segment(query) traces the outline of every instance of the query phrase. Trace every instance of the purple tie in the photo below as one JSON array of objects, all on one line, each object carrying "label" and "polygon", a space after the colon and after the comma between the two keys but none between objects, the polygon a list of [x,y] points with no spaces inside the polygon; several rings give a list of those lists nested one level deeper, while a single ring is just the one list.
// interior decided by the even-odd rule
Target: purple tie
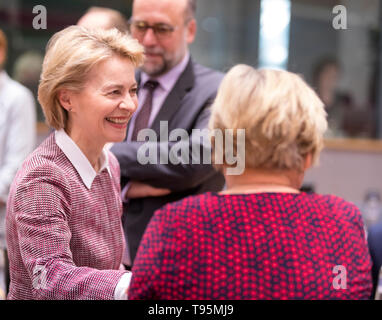
[{"label": "purple tie", "polygon": [[137,141],[137,136],[140,130],[148,127],[148,124],[152,108],[153,93],[159,84],[160,83],[154,80],[149,80],[144,84],[143,88],[147,89],[147,94],[144,102],[135,120],[135,122],[131,139],[133,141]]}]

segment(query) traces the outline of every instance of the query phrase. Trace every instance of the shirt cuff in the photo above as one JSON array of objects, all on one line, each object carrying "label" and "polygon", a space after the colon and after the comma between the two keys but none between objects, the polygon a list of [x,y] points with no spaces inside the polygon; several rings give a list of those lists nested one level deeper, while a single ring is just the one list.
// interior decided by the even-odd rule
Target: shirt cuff
[{"label": "shirt cuff", "polygon": [[128,290],[130,283],[132,275],[132,273],[131,272],[127,272],[122,276],[117,285],[114,292],[114,300],[128,300],[127,290]]},{"label": "shirt cuff", "polygon": [[121,194],[122,202],[127,203],[129,202],[129,199],[127,197],[127,192],[131,185],[131,184],[129,181],[122,190]]}]

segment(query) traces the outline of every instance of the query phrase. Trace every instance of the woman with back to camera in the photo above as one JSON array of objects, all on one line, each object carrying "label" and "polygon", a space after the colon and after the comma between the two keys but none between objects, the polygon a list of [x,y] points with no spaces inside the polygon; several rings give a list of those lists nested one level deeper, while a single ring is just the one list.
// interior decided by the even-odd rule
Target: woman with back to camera
[{"label": "woman with back to camera", "polygon": [[138,42],[114,29],[106,31],[89,30],[76,26],[71,26],[54,35],[48,45],[44,61],[38,93],[38,97],[48,124],[56,129],[25,161],[16,176],[11,188],[7,211],[7,236],[11,281],[8,299],[125,299],[131,275],[121,268],[124,240],[121,222],[122,208],[119,183],[120,171],[116,158],[104,147],[106,143],[124,141],[127,124],[137,106],[135,70],[143,61],[143,49]]},{"label": "woman with back to camera", "polygon": [[[305,171],[316,161],[323,146],[323,134],[327,127],[326,115],[323,104],[311,88],[298,76],[290,72],[264,69],[258,71],[247,65],[238,65],[231,69],[223,80],[212,108],[210,129],[223,131],[223,137],[227,129],[234,129],[228,137],[236,146],[238,129],[245,129],[245,171],[240,175],[229,175],[227,162],[220,167],[226,176],[226,191],[189,197],[158,210],[148,226],[137,254],[129,295],[130,299],[368,299],[371,291],[371,265],[360,212],[354,205],[334,196],[299,192]],[[215,136],[214,143],[215,150],[223,154],[227,151],[225,143],[218,143]]]}]

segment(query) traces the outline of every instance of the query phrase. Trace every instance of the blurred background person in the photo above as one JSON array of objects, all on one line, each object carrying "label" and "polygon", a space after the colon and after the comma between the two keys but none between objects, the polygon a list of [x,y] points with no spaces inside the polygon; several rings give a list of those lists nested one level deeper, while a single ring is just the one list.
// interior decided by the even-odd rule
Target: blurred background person
[{"label": "blurred background person", "polygon": [[[229,134],[223,141],[218,141],[213,135],[214,155],[228,155],[226,142],[233,143],[235,155],[245,148],[245,171],[240,175],[230,175],[227,161],[218,166],[224,173],[227,187],[225,191],[194,196],[166,206],[155,213],[146,230],[133,267],[133,276],[129,294],[130,299],[368,299],[371,292],[371,264],[366,242],[361,214],[355,206],[336,196],[299,192],[305,171],[315,163],[323,146],[323,135],[327,127],[326,115],[323,104],[312,89],[298,76],[292,73],[267,69],[257,70],[245,65],[238,65],[230,70],[223,80],[212,108],[210,129]],[[333,270],[337,266],[344,266],[346,270],[346,289],[338,288]],[[237,145],[237,130],[245,128],[245,143]]]},{"label": "blurred background person", "polygon": [[351,137],[364,135],[369,136],[376,130],[371,124],[373,122],[370,118],[371,115],[367,107],[361,109],[355,104],[354,99],[350,93],[340,88],[341,73],[341,67],[337,59],[330,57],[325,57],[320,60],[315,67],[313,73],[313,85],[324,104],[328,115],[328,129],[325,135],[330,138],[337,137]]},{"label": "blurred background person", "polygon": [[28,50],[19,56],[16,60],[14,64],[13,75],[13,79],[17,81],[29,89],[32,93],[35,99],[37,119],[39,120],[44,118],[42,110],[38,103],[37,96],[40,74],[41,74],[43,59],[43,55],[39,52],[35,50]]},{"label": "blurred background person", "polygon": [[10,78],[4,68],[7,57],[7,39],[5,34],[0,28],[0,127],[0,250],[6,249],[5,232],[5,220],[6,204],[8,196],[9,188],[16,172],[25,158],[35,147],[36,135],[36,116],[34,99],[32,93],[24,86]]},{"label": "blurred background person", "polygon": [[[160,136],[167,134],[161,128],[161,122],[168,126],[168,132],[181,129],[187,132],[189,139],[184,139],[181,143],[187,148],[194,147],[202,152],[210,152],[210,145],[200,139],[194,138],[193,129],[206,129],[210,113],[210,106],[216,95],[217,88],[224,74],[198,64],[190,55],[189,46],[194,41],[197,29],[195,0],[135,0],[133,3],[132,16],[129,22],[131,35],[145,47],[145,62],[137,74],[137,80],[139,84],[139,107],[129,126],[126,141],[114,145],[111,150],[116,155],[121,167],[122,195],[124,202],[124,228],[129,247],[125,264],[132,265],[143,233],[155,210],[170,202],[176,201],[192,194],[222,190],[224,183],[224,177],[215,171],[211,164],[196,163],[190,158],[177,164],[162,162],[162,156],[166,156],[175,142]],[[158,151],[154,162],[143,166],[138,160],[138,152],[144,143],[147,147]],[[141,129],[151,128],[156,134],[156,141],[145,142],[136,140]]]},{"label": "blurred background person", "polygon": [[331,57],[327,57],[321,59],[314,68],[313,73],[313,85],[316,90],[318,95],[323,102],[328,116],[328,129],[325,136],[332,137],[342,137],[346,135],[344,128],[344,120],[346,112],[349,112],[353,105],[351,105],[351,97],[342,95],[339,92],[340,66],[337,60]]},{"label": "blurred background person", "polygon": [[71,26],[54,35],[47,47],[38,93],[38,97],[48,124],[56,129],[24,162],[12,183],[7,210],[7,238],[9,253],[11,283],[8,298],[13,299],[124,299],[131,275],[123,269],[121,263],[124,250],[124,237],[121,223],[122,207],[120,196],[120,174],[118,162],[112,154],[103,148],[106,143],[121,141],[125,138],[127,124],[137,106],[135,68],[143,62],[143,47],[135,40],[115,30],[92,30],[76,26]]},{"label": "blurred background person", "polygon": [[116,10],[108,8],[102,7],[92,7],[78,20],[77,25],[89,28],[99,28],[107,30],[107,29],[116,28],[123,33],[128,31],[128,25],[127,20],[123,14]]}]

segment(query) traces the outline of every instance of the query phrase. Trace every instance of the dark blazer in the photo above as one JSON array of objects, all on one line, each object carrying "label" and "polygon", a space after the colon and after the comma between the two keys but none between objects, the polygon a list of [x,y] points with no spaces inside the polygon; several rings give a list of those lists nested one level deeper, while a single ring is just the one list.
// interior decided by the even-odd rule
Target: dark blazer
[{"label": "dark blazer", "polygon": [[372,270],[373,286],[373,296],[370,298],[374,298],[375,291],[378,284],[379,271],[380,271],[382,264],[382,222],[371,227],[370,228],[368,234],[368,244],[371,257],[373,264]]},{"label": "dark blazer", "polygon": [[[124,141],[113,146],[111,150],[120,162],[122,187],[130,180],[136,180],[160,188],[166,188],[172,191],[170,195],[159,197],[153,197],[130,199],[128,204],[124,203],[123,225],[128,241],[130,256],[133,262],[143,233],[155,210],[170,202],[177,201],[187,196],[208,191],[220,191],[224,185],[224,177],[209,164],[193,164],[190,159],[190,164],[164,164],[150,164],[143,165],[138,162],[137,157],[138,149],[148,142]],[[205,129],[208,125],[210,111],[209,107],[215,98],[218,87],[222,79],[223,74],[197,64],[190,59],[184,71],[167,97],[150,128],[156,132],[158,142],[154,142],[157,150],[169,150],[176,143],[165,141],[159,142],[160,132],[160,121],[168,121],[168,131],[180,128],[186,130],[192,140],[192,129]],[[202,143],[198,144],[201,149],[210,147]],[[136,79],[140,84],[140,73]]]}]

